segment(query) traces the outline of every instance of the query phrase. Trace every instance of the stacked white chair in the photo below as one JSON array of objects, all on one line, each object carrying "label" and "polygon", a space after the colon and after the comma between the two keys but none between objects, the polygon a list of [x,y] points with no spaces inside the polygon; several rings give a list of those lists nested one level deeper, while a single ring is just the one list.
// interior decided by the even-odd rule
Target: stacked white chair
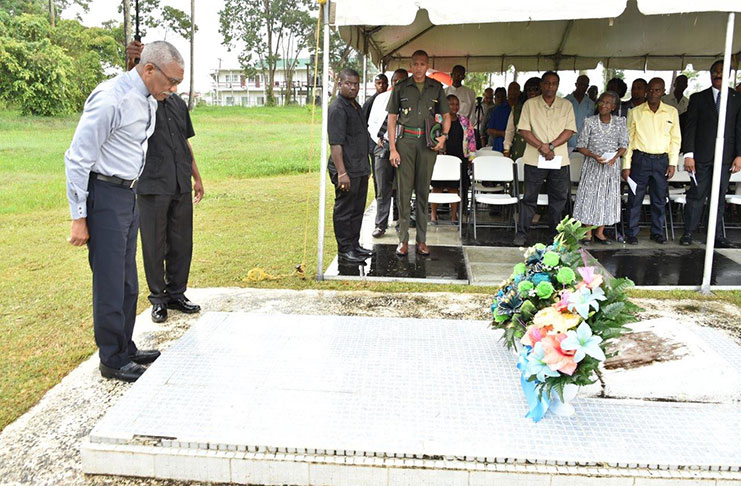
[{"label": "stacked white chair", "polygon": [[[482,156],[473,160],[473,177],[474,187],[476,187],[476,183],[491,182],[509,184],[515,194],[509,194],[505,193],[501,194],[484,193],[474,190],[472,192],[472,204],[474,235],[474,241],[477,237],[477,204],[501,206],[517,206],[519,201],[515,173],[514,164],[511,159],[501,156]],[[515,231],[517,230],[517,222],[513,212],[513,216]]]}]

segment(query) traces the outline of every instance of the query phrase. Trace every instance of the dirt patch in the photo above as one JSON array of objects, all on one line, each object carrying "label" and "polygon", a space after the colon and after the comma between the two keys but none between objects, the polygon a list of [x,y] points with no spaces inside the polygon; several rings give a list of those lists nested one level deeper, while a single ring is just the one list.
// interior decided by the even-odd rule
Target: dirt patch
[{"label": "dirt patch", "polygon": [[688,349],[680,343],[669,341],[665,338],[661,337],[650,331],[642,331],[623,335],[615,343],[612,350],[617,351],[618,355],[605,361],[604,366],[607,370],[620,369],[634,369],[660,362],[678,360],[687,355]]}]

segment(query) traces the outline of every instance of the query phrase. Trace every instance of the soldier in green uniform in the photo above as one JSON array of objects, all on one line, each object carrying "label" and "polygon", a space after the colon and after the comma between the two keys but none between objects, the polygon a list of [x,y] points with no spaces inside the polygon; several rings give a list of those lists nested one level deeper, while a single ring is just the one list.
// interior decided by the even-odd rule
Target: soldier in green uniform
[{"label": "soldier in green uniform", "polygon": [[[429,255],[426,239],[429,188],[437,153],[444,148],[451,124],[447,99],[442,84],[425,76],[429,65],[429,56],[425,51],[419,50],[412,55],[411,70],[412,76],[398,83],[393,89],[388,105],[388,128],[390,151],[390,162],[396,169],[396,177],[399,213],[399,244],[396,250],[397,255],[404,256],[408,254],[409,225],[411,208],[410,201],[413,188],[416,194],[416,252],[421,255]],[[443,117],[443,135],[437,138],[437,145],[431,149],[427,147],[425,129],[425,119],[433,116],[440,113]]]}]

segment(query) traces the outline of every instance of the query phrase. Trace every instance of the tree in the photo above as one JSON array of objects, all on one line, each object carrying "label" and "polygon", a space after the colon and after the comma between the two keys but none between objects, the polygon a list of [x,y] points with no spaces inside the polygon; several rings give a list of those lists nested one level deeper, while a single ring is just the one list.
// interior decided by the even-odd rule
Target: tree
[{"label": "tree", "polygon": [[609,81],[614,78],[624,79],[624,72],[623,70],[608,68],[603,69],[603,90],[607,90],[607,85]]},{"label": "tree", "polygon": [[130,0],[122,0],[121,9],[123,12],[123,21],[124,39],[123,43],[124,47],[130,43],[132,39],[131,16]]},{"label": "tree", "polygon": [[43,10],[37,14],[10,15],[4,11],[0,11],[0,97],[19,107],[22,114],[53,115],[68,113],[81,108],[90,92],[96,85],[107,77],[107,72],[122,65],[115,38],[105,29],[84,27],[76,20],[57,19],[55,28],[51,28],[48,12]]},{"label": "tree", "polygon": [[[161,14],[162,22],[160,24],[164,31],[164,38],[166,41],[168,29],[185,39],[189,41],[192,24],[190,16],[182,10],[169,6],[163,6]],[[197,30],[197,25],[194,29]]]},{"label": "tree", "polygon": [[[333,87],[329,96],[335,96],[339,86],[339,74],[344,68],[353,69],[360,73],[362,78],[362,64],[359,55],[356,50],[344,42],[336,30],[330,28],[330,50],[329,54],[330,72]],[[319,73],[323,68],[323,33],[324,29],[322,29],[322,34],[320,38],[319,61]],[[310,45],[310,51],[314,54],[314,46]]]},{"label": "tree", "polygon": [[284,60],[285,78],[285,89],[284,104],[288,105],[294,102],[293,79],[297,66],[299,56],[314,38],[314,30],[315,22],[307,11],[295,10],[293,12],[289,12],[287,22],[289,26],[287,38],[282,47],[282,59]]},{"label": "tree", "polygon": [[[224,39],[223,44],[230,48],[240,48],[239,60],[248,75],[260,70],[265,78],[266,104],[272,106],[276,104],[274,92],[275,74],[278,62],[281,58],[281,52],[288,52],[293,42],[297,48],[300,41],[301,33],[293,31],[306,20],[302,13],[310,10],[310,0],[225,0],[224,9],[219,11],[220,23],[220,32]],[[295,48],[292,53],[296,58],[300,49]],[[292,62],[295,69],[296,59]]]},{"label": "tree", "polygon": [[483,96],[483,92],[486,88],[490,87],[491,81],[491,73],[488,72],[482,73],[471,72],[473,73],[467,73],[464,83],[467,87],[471,88],[475,92],[477,96]]}]

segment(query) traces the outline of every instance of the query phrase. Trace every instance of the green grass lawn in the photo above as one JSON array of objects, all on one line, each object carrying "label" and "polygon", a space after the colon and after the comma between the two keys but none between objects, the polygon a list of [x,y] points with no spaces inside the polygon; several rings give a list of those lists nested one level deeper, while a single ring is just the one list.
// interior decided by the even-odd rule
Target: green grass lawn
[{"label": "green grass lawn", "polygon": [[[320,136],[320,112],[312,129],[310,108],[233,108],[199,108],[192,114],[196,136],[191,142],[204,180],[206,197],[195,209],[195,246],[190,282],[191,287],[242,286],[304,289],[308,288],[402,292],[415,291],[447,291],[491,294],[493,288],[399,283],[316,282],[319,143],[313,142]],[[92,332],[91,301],[91,277],[84,248],[75,248],[66,243],[70,224],[66,195],[63,157],[76,127],[77,117],[55,118],[23,118],[13,111],[0,111],[0,227],[3,237],[0,246],[0,272],[7,282],[0,299],[0,430],[34,404],[50,388],[95,350]],[[331,225],[332,191],[327,194],[324,259],[327,265],[336,251]],[[278,278],[255,282],[245,280],[251,268],[259,268]],[[148,306],[139,251],[140,295],[139,312]],[[692,292],[651,293],[658,298],[703,298]],[[741,292],[723,292],[717,296],[741,305]],[[293,275],[294,267],[305,262],[307,271],[305,280]]]}]

